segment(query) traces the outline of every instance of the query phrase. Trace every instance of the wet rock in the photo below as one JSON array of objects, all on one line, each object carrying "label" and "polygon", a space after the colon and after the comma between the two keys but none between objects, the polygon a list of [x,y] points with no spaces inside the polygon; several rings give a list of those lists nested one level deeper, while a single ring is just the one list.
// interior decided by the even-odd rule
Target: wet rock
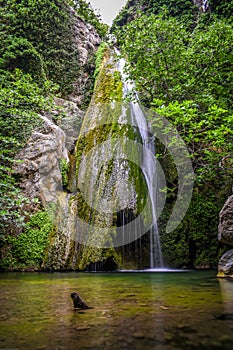
[{"label": "wet rock", "polygon": [[[220,213],[220,218],[218,230],[218,239],[222,242],[226,244],[233,245],[233,194],[226,202],[222,209]],[[223,255],[220,260],[218,266],[218,277],[232,277],[233,279],[233,249]]]},{"label": "wet rock", "polygon": [[220,213],[220,218],[218,230],[218,239],[222,242],[226,244],[233,245],[233,194],[226,202]]},{"label": "wet rock", "polygon": [[233,313],[223,313],[225,314],[221,314],[217,316],[216,315],[216,319],[221,320],[231,320],[232,322],[233,318]]},{"label": "wet rock", "polygon": [[75,310],[76,308],[83,309],[89,309],[88,305],[86,304],[84,300],[82,300],[82,299],[78,293],[74,292],[72,294],[71,292],[71,297],[73,301],[74,306]]},{"label": "wet rock", "polygon": [[144,339],[145,337],[145,335],[141,332],[138,331],[134,333],[131,335],[135,338],[140,339]]},{"label": "wet rock", "polygon": [[67,149],[69,152],[73,152],[80,130],[82,121],[84,116],[84,112],[78,108],[76,104],[74,102],[66,100],[59,98],[55,98],[55,104],[60,108],[62,108],[61,111],[54,109],[53,114],[57,116],[58,120],[58,124],[59,126],[64,132],[66,136],[65,145]]},{"label": "wet rock", "polygon": [[233,279],[233,249],[231,249],[231,250],[227,252],[223,255],[219,261],[218,266],[218,277],[232,277]]}]

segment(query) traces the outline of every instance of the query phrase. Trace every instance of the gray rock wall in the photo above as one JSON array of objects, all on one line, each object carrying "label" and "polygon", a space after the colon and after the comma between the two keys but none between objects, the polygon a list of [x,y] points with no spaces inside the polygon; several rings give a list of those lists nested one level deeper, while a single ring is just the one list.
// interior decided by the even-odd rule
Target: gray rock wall
[{"label": "gray rock wall", "polygon": [[44,207],[48,203],[56,201],[56,195],[57,191],[62,189],[62,177],[59,165],[59,162],[62,158],[69,162],[68,154],[65,143],[66,143],[66,136],[63,130],[46,117],[41,116],[44,122],[43,126],[40,131],[36,131],[34,132],[24,148],[18,153],[17,157],[20,161],[15,168],[15,172],[20,179],[20,186],[23,190],[25,196],[31,200],[38,197]]},{"label": "gray rock wall", "polygon": [[62,189],[62,177],[59,166],[59,160],[64,159],[69,163],[69,158],[68,154],[73,152],[78,136],[81,124],[83,113],[77,106],[81,106],[85,98],[85,86],[89,78],[88,70],[90,69],[90,64],[94,65],[94,56],[101,40],[94,27],[87,23],[77,15],[74,9],[70,8],[70,12],[74,19],[74,27],[76,47],[78,48],[80,64],[80,73],[74,85],[74,91],[69,97],[69,101],[57,98],[54,103],[66,113],[66,117],[61,117],[62,113],[57,110],[53,110],[53,117],[58,117],[58,125],[52,122],[52,116],[42,117],[44,121],[43,128],[39,131],[35,131],[26,145],[19,153],[17,157],[21,162],[16,166],[15,171],[19,177],[21,183],[20,187],[23,189],[25,196],[32,200],[34,198],[39,198],[43,206],[50,202],[56,200],[56,191]]},{"label": "gray rock wall", "polygon": [[80,107],[82,106],[85,99],[85,92],[87,91],[90,84],[90,73],[94,68],[94,55],[101,41],[101,39],[93,26],[92,26],[76,15],[75,11],[71,8],[72,15],[76,18],[74,26],[75,38],[76,45],[78,49],[79,54],[80,68],[80,74],[74,84],[74,88],[73,93],[69,95],[69,99],[74,102]]},{"label": "gray rock wall", "polygon": [[[222,242],[226,244],[231,245],[233,246],[233,195],[228,198],[220,213],[220,218],[218,232],[218,239]],[[232,277],[233,279],[233,249],[231,249],[221,257],[221,258],[218,265],[218,276],[221,277]]]}]

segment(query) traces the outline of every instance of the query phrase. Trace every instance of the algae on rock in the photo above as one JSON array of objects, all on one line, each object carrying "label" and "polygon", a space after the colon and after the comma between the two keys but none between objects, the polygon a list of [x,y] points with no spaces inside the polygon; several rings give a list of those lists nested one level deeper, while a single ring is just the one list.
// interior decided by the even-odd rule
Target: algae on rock
[{"label": "algae on rock", "polygon": [[[114,52],[106,47],[103,60],[99,70],[92,99],[84,119],[76,148],[77,191],[78,215],[83,223],[82,230],[77,233],[83,246],[83,251],[79,266],[81,268],[93,263],[108,261],[114,262],[116,266],[121,267],[122,261],[120,250],[115,248],[125,243],[118,226],[119,222],[118,217],[120,213],[131,211],[136,218],[145,204],[146,185],[140,168],[134,166],[139,162],[139,152],[134,153],[136,147],[130,147],[130,143],[137,139],[137,132],[133,127],[130,120],[130,114],[127,110],[127,104],[123,100],[123,83],[117,65],[117,59]],[[131,243],[134,237],[128,238]],[[135,154],[129,156],[130,152]]]},{"label": "algae on rock", "polygon": [[[140,138],[137,128],[132,124],[128,102],[124,101],[123,82],[118,67],[118,59],[113,51],[107,47],[105,47],[102,63],[98,69],[93,96],[84,117],[74,152],[70,158],[68,170],[65,163],[62,167],[66,188],[58,193],[54,217],[54,221],[57,228],[56,233],[51,239],[50,247],[43,265],[43,269],[62,270],[81,270],[95,268],[107,270],[125,267],[123,256],[125,249],[120,247],[135,241],[138,237],[140,229],[134,224],[134,220],[140,215],[147,202],[147,187],[140,165]],[[129,255],[127,263],[132,268],[138,267],[138,262]],[[128,225],[131,229],[124,229]]]}]

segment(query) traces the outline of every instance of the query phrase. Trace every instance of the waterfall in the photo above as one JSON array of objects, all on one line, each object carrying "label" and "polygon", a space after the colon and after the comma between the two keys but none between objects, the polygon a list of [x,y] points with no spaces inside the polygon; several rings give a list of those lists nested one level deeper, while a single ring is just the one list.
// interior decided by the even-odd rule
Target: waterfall
[{"label": "waterfall", "polygon": [[[145,178],[151,203],[151,207],[152,225],[150,231],[150,269],[163,267],[163,260],[162,256],[160,238],[158,226],[157,221],[156,204],[157,198],[157,190],[156,186],[157,182],[157,175],[156,162],[154,161],[155,153],[155,147],[153,135],[150,131],[145,115],[140,105],[138,96],[136,94],[136,101],[129,102],[130,111],[131,123],[137,127],[141,138],[143,147],[141,153],[141,168]],[[127,75],[124,70],[125,65],[126,63],[124,58],[120,58],[118,64],[118,68],[120,72],[122,77],[123,87],[123,93],[125,98],[134,88],[134,84],[129,80]],[[119,55],[118,49],[115,49],[117,55]]]}]

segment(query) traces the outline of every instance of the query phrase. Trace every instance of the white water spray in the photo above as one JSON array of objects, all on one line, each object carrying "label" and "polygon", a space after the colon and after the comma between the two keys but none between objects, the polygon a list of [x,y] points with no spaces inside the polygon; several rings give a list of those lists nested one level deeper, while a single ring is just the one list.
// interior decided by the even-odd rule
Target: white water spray
[{"label": "white water spray", "polygon": [[[156,188],[157,180],[157,172],[155,158],[155,148],[153,135],[150,132],[147,121],[144,114],[139,102],[138,96],[136,94],[136,102],[130,102],[130,115],[132,124],[137,126],[143,145],[141,157],[141,168],[144,175],[150,197],[151,205],[152,225],[150,231],[150,269],[163,268],[163,262],[159,232],[157,221],[156,205],[157,197],[157,186]],[[130,81],[125,73],[124,68],[126,63],[124,58],[119,59],[118,68],[122,77],[124,98],[125,97],[134,90],[134,84]],[[115,54],[119,55],[118,49]]]}]

